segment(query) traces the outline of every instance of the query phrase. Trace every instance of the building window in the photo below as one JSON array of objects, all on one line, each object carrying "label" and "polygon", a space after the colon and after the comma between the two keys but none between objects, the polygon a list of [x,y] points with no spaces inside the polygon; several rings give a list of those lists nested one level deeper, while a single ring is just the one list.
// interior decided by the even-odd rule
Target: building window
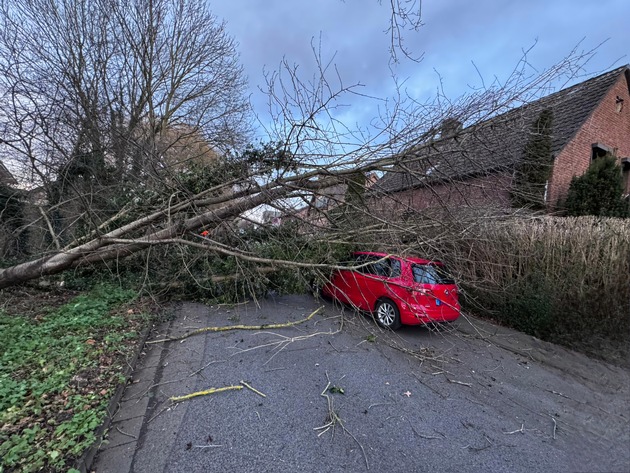
[{"label": "building window", "polygon": [[601,143],[593,143],[592,146],[591,160],[596,160],[594,159],[605,157],[606,155],[610,155],[614,154],[612,148]]},{"label": "building window", "polygon": [[625,196],[630,194],[630,157],[625,157],[621,159],[621,163],[623,176],[623,182],[625,191],[624,192]]},{"label": "building window", "polygon": [[621,113],[621,112],[623,109],[624,103],[624,99],[618,96],[616,96],[616,100],[615,105],[617,113]]}]

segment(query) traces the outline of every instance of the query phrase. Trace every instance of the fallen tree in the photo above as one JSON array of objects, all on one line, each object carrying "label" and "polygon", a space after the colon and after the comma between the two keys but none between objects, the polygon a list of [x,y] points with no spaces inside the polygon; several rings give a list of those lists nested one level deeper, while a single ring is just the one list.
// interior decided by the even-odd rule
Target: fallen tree
[{"label": "fallen tree", "polygon": [[[495,83],[453,102],[440,95],[432,102],[405,101],[403,92],[378,118],[371,133],[342,124],[336,114],[344,95],[359,93],[358,85],[345,86],[332,63],[324,61],[314,47],[317,68],[313,78],[300,78],[297,67],[284,62],[278,72],[267,75],[271,127],[266,148],[218,153],[246,137],[240,69],[234,62],[233,42],[201,3],[171,0],[160,3],[163,15],[149,15],[143,5],[128,11],[126,2],[116,2],[113,16],[96,0],[90,9],[78,10],[72,1],[64,3],[59,16],[44,19],[36,15],[40,0],[29,0],[19,10],[3,6],[0,16],[6,31],[0,40],[2,104],[0,153],[18,161],[25,173],[35,177],[37,211],[26,225],[34,243],[27,257],[0,270],[0,289],[73,268],[121,259],[157,246],[187,246],[242,261],[273,267],[329,268],[331,261],[302,259],[298,246],[290,254],[262,256],[241,246],[234,222],[263,205],[299,222],[296,231],[324,244],[349,243],[404,249],[412,237],[423,238],[417,227],[400,212],[374,214],[367,175],[396,170],[422,178],[431,164],[421,150],[432,147],[443,135],[445,123],[454,118],[468,125],[475,140],[475,124],[482,128],[485,120],[540,95],[559,75],[572,76],[589,54],[573,54],[542,74],[531,73],[525,56],[505,83]],[[213,39],[222,58],[230,65],[230,77],[220,77],[235,85],[223,97],[211,81],[222,67],[212,61],[213,51],[205,49],[201,58],[187,45],[176,41],[199,32]],[[98,13],[121,36],[113,38],[107,28],[91,30],[85,40],[96,41],[93,48],[81,42],[84,30],[97,24],[89,16]],[[38,38],[37,31],[45,32],[47,52],[34,47],[15,52],[15,41]],[[424,220],[423,225],[448,225],[452,214],[449,208]],[[75,42],[91,61],[74,63]],[[66,59],[61,65],[51,58],[51,51]],[[171,22],[181,12],[188,22]],[[24,62],[7,60],[19,52]],[[57,88],[64,92],[60,97],[49,92]],[[201,240],[200,231],[208,232],[210,237]],[[32,88],[41,82],[49,88]],[[217,98],[225,100],[215,108]],[[402,2],[410,8],[417,3]]]},{"label": "fallen tree", "polygon": [[[162,210],[116,229],[93,238],[86,242],[40,258],[8,268],[0,269],[0,289],[8,286],[22,283],[41,276],[56,274],[67,269],[86,263],[101,262],[128,256],[149,246],[157,244],[173,244],[176,237],[183,238],[204,228],[214,229],[226,221],[260,205],[282,198],[290,197],[295,188],[287,184],[292,180],[288,181],[250,191],[253,195],[232,197],[231,201],[221,208],[207,211],[193,217],[177,221],[179,214],[200,203],[203,193],[185,203],[174,208]],[[316,190],[333,184],[339,181],[338,176],[322,180],[298,181],[302,190]],[[123,240],[125,236],[167,219],[171,222],[166,228],[150,232],[145,236]],[[181,238],[179,244],[186,241]]]}]

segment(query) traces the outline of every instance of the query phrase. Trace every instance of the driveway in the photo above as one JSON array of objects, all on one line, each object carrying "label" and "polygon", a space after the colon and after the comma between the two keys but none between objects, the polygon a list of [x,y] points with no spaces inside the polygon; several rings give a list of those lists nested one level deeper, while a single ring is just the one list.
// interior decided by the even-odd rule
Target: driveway
[{"label": "driveway", "polygon": [[[209,332],[179,341],[148,344],[114,418],[107,443],[103,443],[92,469],[98,472],[340,472],[386,471],[393,472],[449,471],[470,472],[595,472],[630,471],[630,376],[627,370],[600,362],[522,334],[465,317],[446,329],[434,330],[408,326],[395,333],[381,331],[368,316],[305,296],[285,296],[231,307],[185,303],[173,307],[173,320],[155,329],[153,340],[174,337],[205,326],[266,325],[301,320],[323,305],[309,321],[287,328]],[[174,402],[168,398],[226,386],[241,386],[236,389]]]}]

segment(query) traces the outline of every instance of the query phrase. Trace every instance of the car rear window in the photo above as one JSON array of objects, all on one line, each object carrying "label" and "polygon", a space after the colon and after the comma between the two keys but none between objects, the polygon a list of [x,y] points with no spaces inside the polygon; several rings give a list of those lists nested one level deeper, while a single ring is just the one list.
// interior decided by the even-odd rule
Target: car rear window
[{"label": "car rear window", "polygon": [[427,284],[454,284],[455,282],[444,266],[431,264],[423,265],[414,264],[412,266],[413,278],[416,283]]}]

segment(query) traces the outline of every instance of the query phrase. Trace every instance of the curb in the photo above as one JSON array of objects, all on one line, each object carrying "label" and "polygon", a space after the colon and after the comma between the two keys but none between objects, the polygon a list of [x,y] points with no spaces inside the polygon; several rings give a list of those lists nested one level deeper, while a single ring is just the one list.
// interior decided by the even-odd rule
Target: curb
[{"label": "curb", "polygon": [[107,414],[102,424],[96,430],[95,434],[96,438],[92,445],[88,447],[75,463],[73,467],[83,473],[88,473],[91,469],[94,459],[111,424],[118,405],[124,393],[127,386],[127,382],[134,370],[151,332],[152,326],[150,322],[149,325],[142,332],[140,338],[140,342],[136,351],[132,358],[127,362],[127,367],[124,373],[125,379],[125,383],[119,384],[106,409]]}]

